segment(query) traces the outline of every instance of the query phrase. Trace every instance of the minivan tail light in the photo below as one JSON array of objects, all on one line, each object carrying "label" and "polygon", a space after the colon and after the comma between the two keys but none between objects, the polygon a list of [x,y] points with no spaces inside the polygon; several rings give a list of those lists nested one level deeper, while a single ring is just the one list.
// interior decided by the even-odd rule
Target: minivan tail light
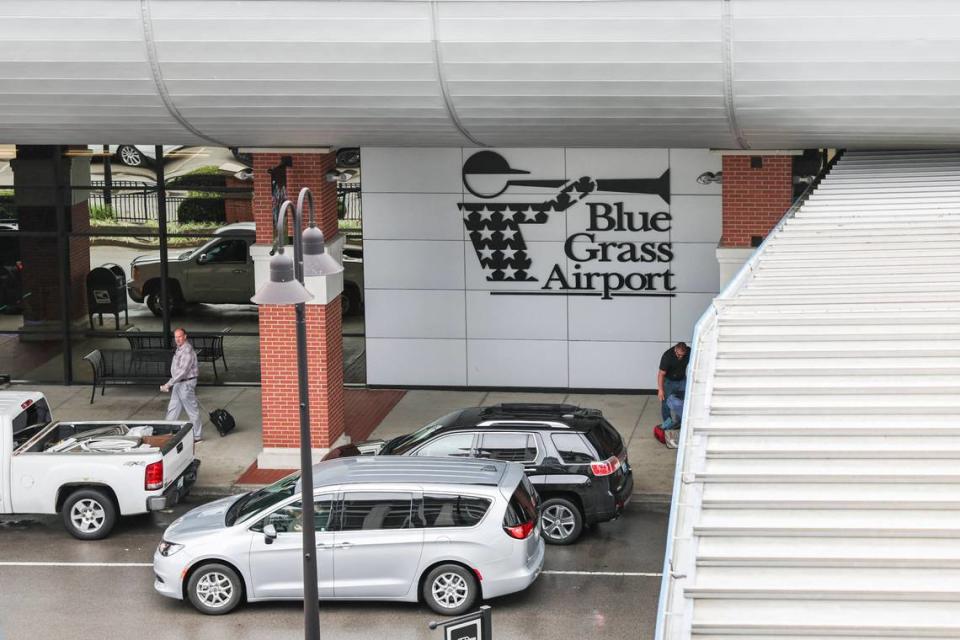
[{"label": "minivan tail light", "polygon": [[505,532],[513,538],[520,540],[523,540],[529,537],[535,528],[535,521],[528,521],[515,526],[504,526]]},{"label": "minivan tail light", "polygon": [[155,490],[163,488],[163,461],[161,460],[147,465],[145,471],[145,480],[144,482],[145,490]]},{"label": "minivan tail light", "polygon": [[593,475],[599,477],[611,475],[621,468],[621,462],[619,458],[615,456],[613,456],[603,461],[595,461],[590,464]]}]

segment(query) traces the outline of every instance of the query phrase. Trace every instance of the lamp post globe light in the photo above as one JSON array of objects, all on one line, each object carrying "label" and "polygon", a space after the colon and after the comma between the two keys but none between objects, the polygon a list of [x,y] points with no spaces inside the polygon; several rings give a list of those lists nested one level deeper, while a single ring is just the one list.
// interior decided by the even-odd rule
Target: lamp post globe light
[{"label": "lamp post globe light", "polygon": [[[305,303],[314,297],[305,287],[304,276],[326,276],[341,272],[344,268],[325,252],[322,232],[315,226],[313,197],[308,188],[302,188],[296,207],[288,200],[283,202],[273,223],[273,247],[269,268],[269,280],[260,287],[250,301],[258,305],[294,305],[296,313],[297,358],[300,424],[300,441],[302,526],[303,580],[305,632],[305,640],[320,640],[318,583],[317,574],[315,528],[309,524],[314,523],[312,456],[310,425]],[[283,252],[286,238],[286,213],[292,209],[294,217],[293,258]],[[304,202],[309,203],[309,228],[304,232],[302,228]]]}]

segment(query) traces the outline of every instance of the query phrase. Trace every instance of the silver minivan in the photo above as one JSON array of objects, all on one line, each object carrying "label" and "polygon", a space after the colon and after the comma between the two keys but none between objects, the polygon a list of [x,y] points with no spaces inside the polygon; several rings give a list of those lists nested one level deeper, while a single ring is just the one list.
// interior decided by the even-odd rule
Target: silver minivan
[{"label": "silver minivan", "polygon": [[[319,596],[324,600],[366,600],[423,601],[438,614],[460,615],[480,600],[524,590],[539,576],[544,558],[544,543],[538,532],[539,497],[519,464],[499,461],[392,457],[347,457],[314,465],[314,494]],[[299,474],[294,474],[258,491],[217,500],[189,512],[168,526],[154,556],[155,589],[164,596],[188,600],[203,614],[225,614],[243,601],[302,600],[302,519]]]}]

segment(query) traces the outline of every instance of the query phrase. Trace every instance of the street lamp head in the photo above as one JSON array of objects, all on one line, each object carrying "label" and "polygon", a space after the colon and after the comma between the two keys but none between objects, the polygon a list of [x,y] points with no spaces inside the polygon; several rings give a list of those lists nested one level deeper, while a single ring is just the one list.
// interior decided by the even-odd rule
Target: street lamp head
[{"label": "street lamp head", "polygon": [[342,272],[344,268],[325,251],[324,237],[322,231],[315,226],[311,225],[302,232],[303,259],[304,276],[327,276]]},{"label": "street lamp head", "polygon": [[278,305],[294,305],[306,302],[314,298],[295,277],[293,258],[279,251],[271,258],[269,267],[270,271],[270,278],[268,282],[261,286],[251,300],[254,304],[261,305],[267,304]]}]

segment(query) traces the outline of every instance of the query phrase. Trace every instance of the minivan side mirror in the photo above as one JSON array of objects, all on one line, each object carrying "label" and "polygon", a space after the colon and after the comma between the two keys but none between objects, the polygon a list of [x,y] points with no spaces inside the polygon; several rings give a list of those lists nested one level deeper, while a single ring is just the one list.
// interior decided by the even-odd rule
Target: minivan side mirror
[{"label": "minivan side mirror", "polygon": [[266,524],[263,529],[263,532],[266,544],[272,544],[277,537],[277,532],[275,526],[272,524]]}]

